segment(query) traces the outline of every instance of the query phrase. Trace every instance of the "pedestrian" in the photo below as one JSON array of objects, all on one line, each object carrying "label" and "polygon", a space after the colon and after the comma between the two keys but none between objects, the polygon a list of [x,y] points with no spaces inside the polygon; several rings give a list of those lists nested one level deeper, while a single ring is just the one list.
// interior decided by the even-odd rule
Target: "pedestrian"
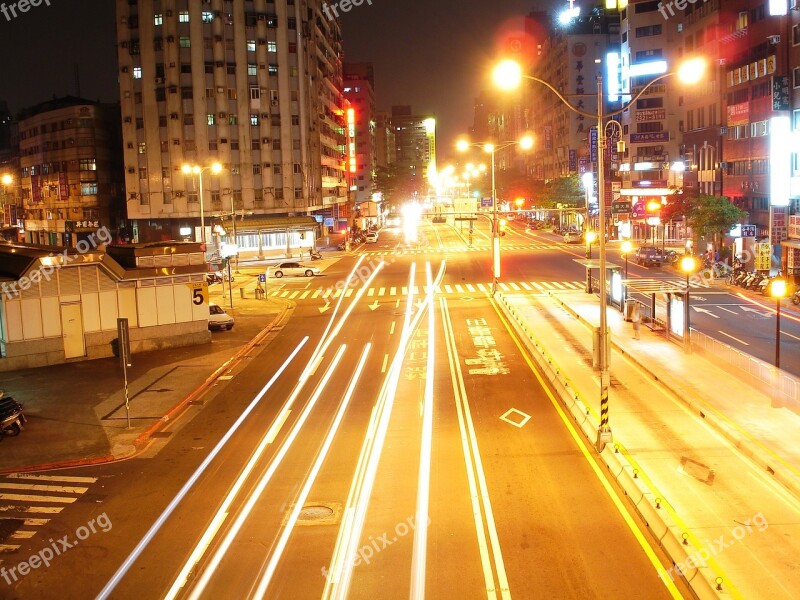
[{"label": "pedestrian", "polygon": [[634,333],[633,338],[636,339],[640,339],[640,330],[641,316],[640,312],[639,303],[635,301],[633,308],[631,318]]}]

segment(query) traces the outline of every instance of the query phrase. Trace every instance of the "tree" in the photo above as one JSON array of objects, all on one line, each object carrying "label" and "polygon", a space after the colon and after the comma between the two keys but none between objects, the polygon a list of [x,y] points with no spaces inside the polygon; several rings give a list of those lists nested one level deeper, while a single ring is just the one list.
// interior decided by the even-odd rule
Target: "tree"
[{"label": "tree", "polygon": [[712,237],[715,248],[720,246],[725,236],[733,226],[747,219],[748,213],[735,206],[726,196],[699,195],[690,200],[687,214],[685,215],[696,237]]},{"label": "tree", "polygon": [[584,207],[586,195],[577,173],[551,180],[545,187],[542,199],[541,206],[545,208],[555,208],[557,204],[567,204],[571,206]]}]

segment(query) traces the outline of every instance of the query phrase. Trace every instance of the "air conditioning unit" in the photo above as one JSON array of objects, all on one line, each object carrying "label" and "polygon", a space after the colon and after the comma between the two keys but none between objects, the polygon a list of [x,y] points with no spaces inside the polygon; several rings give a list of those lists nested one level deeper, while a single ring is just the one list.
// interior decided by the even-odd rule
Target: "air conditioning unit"
[{"label": "air conditioning unit", "polygon": [[779,44],[781,40],[781,36],[779,35],[771,35],[767,37],[767,38],[770,44],[774,45],[778,45]]},{"label": "air conditioning unit", "polygon": [[126,48],[128,47],[128,43],[125,41],[124,41],[120,43],[121,47]]},{"label": "air conditioning unit", "polygon": [[719,164],[720,168],[723,169],[727,168],[728,164],[727,161],[721,161]]},{"label": "air conditioning unit", "polygon": [[173,13],[172,14],[172,10],[167,10],[166,9],[165,14],[167,17],[171,17]]},{"label": "air conditioning unit", "polygon": [[129,149],[133,149],[134,148],[134,144],[132,142],[128,142],[127,144],[127,148]]},{"label": "air conditioning unit", "polygon": [[174,43],[175,39],[174,35],[168,35],[167,38],[167,42],[170,43]]},{"label": "air conditioning unit", "polygon": [[214,38],[214,40],[218,42],[222,42],[223,40],[223,36],[219,35],[215,35]]},{"label": "air conditioning unit", "polygon": [[227,118],[227,113],[223,112],[220,112],[219,114],[219,118],[223,119]]},{"label": "air conditioning unit", "polygon": [[271,116],[267,113],[261,113],[261,115],[260,115],[262,119],[267,119]]},{"label": "air conditioning unit", "polygon": [[719,58],[721,59],[718,59],[718,64],[721,66],[723,66],[727,64],[727,59],[723,58]]},{"label": "air conditioning unit", "polygon": [[258,45],[266,45],[266,39],[258,39]]}]

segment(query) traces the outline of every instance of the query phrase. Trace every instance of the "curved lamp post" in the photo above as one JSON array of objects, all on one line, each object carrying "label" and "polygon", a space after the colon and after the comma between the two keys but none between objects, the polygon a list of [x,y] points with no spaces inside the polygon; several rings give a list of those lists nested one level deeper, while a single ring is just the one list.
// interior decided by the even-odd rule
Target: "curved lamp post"
[{"label": "curved lamp post", "polygon": [[218,162],[216,162],[211,165],[206,167],[202,167],[196,164],[191,164],[187,163],[182,165],[182,172],[187,175],[198,175],[199,181],[199,198],[200,210],[201,232],[201,240],[204,245],[206,243],[204,221],[204,208],[203,185],[203,181],[202,176],[204,171],[210,170],[213,174],[219,174],[222,170],[222,165]]},{"label": "curved lamp post", "polygon": [[[606,119],[621,114],[631,106],[655,83],[676,74],[684,83],[695,83],[702,78],[705,68],[705,61],[700,58],[692,58],[684,61],[677,70],[660,75],[649,82],[621,108],[608,113],[603,113],[603,74],[597,74],[597,113],[591,113],[580,109],[571,104],[567,98],[550,83],[538,77],[523,74],[519,64],[511,60],[505,60],[498,64],[493,73],[494,81],[499,87],[510,90],[520,86],[522,79],[534,81],[548,87],[571,111],[597,121],[598,145],[598,159],[597,163],[599,219],[602,231],[605,232],[606,212],[604,185],[604,149],[606,141],[604,124]],[[598,432],[597,447],[598,451],[602,451],[606,444],[612,441],[608,415],[608,394],[609,384],[608,361],[607,308],[605,235],[599,235],[600,262],[599,266],[600,304],[600,329],[598,342],[599,346],[598,351],[601,375],[600,392],[601,420]]]},{"label": "curved lamp post", "polygon": [[530,136],[525,136],[518,140],[508,141],[498,144],[490,143],[471,143],[465,139],[458,140],[456,147],[458,151],[463,152],[472,147],[477,147],[481,148],[491,156],[491,179],[493,214],[492,220],[493,240],[492,252],[493,262],[493,270],[492,295],[496,294],[497,286],[497,282],[500,275],[500,250],[498,212],[496,193],[495,170],[495,153],[499,151],[514,145],[519,145],[522,150],[530,150],[533,146],[533,138]]}]

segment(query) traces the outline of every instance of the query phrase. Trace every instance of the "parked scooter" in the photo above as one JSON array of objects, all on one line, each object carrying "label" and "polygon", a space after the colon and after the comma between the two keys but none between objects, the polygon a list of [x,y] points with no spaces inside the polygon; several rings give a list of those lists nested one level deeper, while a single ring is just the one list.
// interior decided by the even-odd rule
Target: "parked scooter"
[{"label": "parked scooter", "polygon": [[792,294],[791,298],[791,302],[795,305],[800,305],[800,289],[798,289]]},{"label": "parked scooter", "polygon": [[14,400],[14,398],[9,396],[4,396],[4,392],[0,390],[0,439],[6,435],[13,437],[18,435],[23,430],[27,420],[24,414],[22,405]]},{"label": "parked scooter", "polygon": [[311,250],[310,253],[311,260],[318,260],[322,259],[322,256],[320,252],[316,250]]},{"label": "parked scooter", "polygon": [[206,274],[206,280],[209,285],[215,284],[223,282],[223,278],[216,272],[210,272]]}]

